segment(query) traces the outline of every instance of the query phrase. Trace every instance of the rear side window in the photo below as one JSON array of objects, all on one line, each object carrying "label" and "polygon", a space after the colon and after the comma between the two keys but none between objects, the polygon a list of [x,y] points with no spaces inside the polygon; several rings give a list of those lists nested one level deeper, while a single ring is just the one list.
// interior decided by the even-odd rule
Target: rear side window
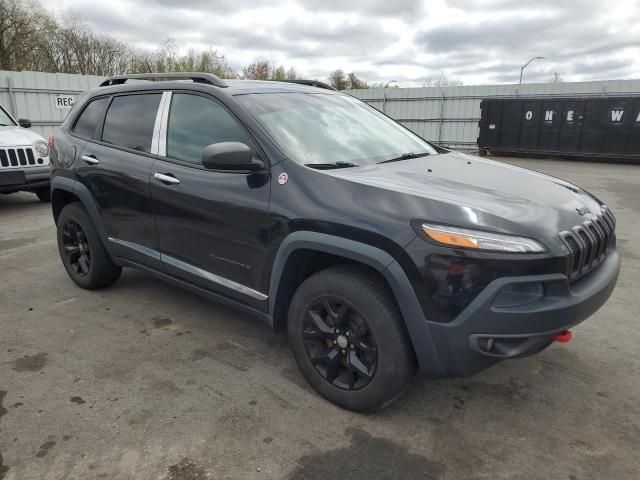
[{"label": "rear side window", "polygon": [[109,97],[104,97],[92,101],[87,105],[78,118],[72,132],[81,137],[88,138],[92,138],[106,106],[109,100]]},{"label": "rear side window", "polygon": [[207,145],[220,142],[240,142],[252,147],[252,143],[248,136],[243,129],[226,109],[217,102],[201,96],[188,94],[173,94],[168,122],[167,147],[167,156],[176,159],[192,163],[200,164],[202,152]]},{"label": "rear side window", "polygon": [[106,115],[103,130],[102,141],[123,147],[144,152],[150,152],[157,110],[161,99],[161,93],[153,94],[130,95],[114,97]]}]

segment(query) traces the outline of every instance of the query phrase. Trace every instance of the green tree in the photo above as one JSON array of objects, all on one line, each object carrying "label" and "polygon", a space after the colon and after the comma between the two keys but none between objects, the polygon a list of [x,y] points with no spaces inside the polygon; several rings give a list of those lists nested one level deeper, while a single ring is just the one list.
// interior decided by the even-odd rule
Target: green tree
[{"label": "green tree", "polygon": [[357,75],[353,72],[352,72],[347,75],[348,79],[349,89],[365,89],[369,88],[369,85],[364,81],[357,77]]},{"label": "green tree", "polygon": [[347,77],[342,69],[336,69],[330,73],[328,77],[328,81],[330,85],[338,90],[346,90],[349,85]]}]

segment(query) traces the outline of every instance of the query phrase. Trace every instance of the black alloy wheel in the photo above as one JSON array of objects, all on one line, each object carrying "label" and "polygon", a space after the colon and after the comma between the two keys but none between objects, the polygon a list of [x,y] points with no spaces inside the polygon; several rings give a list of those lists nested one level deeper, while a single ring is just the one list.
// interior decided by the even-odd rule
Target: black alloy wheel
[{"label": "black alloy wheel", "polygon": [[85,276],[90,272],[91,266],[91,251],[87,237],[81,226],[74,219],[68,219],[64,224],[62,230],[63,251],[67,258],[70,266],[78,275]]},{"label": "black alloy wheel", "polygon": [[363,316],[349,303],[335,297],[321,297],[313,302],[307,309],[303,326],[303,336],[305,348],[311,362],[323,378],[335,387],[350,391],[360,389],[368,385],[375,375],[378,361],[378,354],[375,339]]}]

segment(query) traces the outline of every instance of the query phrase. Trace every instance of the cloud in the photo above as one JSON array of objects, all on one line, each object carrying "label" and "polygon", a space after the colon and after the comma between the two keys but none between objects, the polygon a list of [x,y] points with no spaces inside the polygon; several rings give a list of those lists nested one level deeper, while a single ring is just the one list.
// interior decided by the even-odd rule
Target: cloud
[{"label": "cloud", "polygon": [[350,12],[368,16],[383,16],[400,17],[415,15],[422,13],[425,8],[425,4],[414,0],[397,0],[393,1],[385,0],[363,0],[352,2],[341,0],[301,0],[300,4],[310,11],[339,12]]},{"label": "cloud", "polygon": [[111,0],[106,4],[88,0],[41,0],[46,7],[56,10],[73,9],[86,19],[94,29],[142,48],[152,49],[171,36],[182,50],[213,48],[226,55],[232,65],[239,69],[257,57],[295,68],[310,77],[325,78],[331,70],[338,68],[355,72],[369,81],[397,80],[403,86],[418,86],[424,78],[438,76],[444,72],[467,83],[518,82],[520,66],[533,56],[545,56],[546,60],[533,62],[526,70],[525,81],[548,81],[554,71],[559,72],[565,81],[640,77],[640,27],[633,24],[640,14],[637,0],[618,0],[614,3],[597,0],[539,0],[533,4],[515,0],[365,0],[354,2],[339,0],[136,0]]}]

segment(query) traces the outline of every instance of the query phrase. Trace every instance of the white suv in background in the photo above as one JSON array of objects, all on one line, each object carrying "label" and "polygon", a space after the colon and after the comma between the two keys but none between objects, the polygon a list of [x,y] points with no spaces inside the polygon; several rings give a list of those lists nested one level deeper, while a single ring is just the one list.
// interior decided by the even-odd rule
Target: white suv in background
[{"label": "white suv in background", "polygon": [[31,121],[22,118],[18,122],[0,105],[0,193],[5,194],[21,191],[29,191],[35,193],[42,202],[50,202],[50,183],[49,147],[47,142],[39,135],[27,129],[31,127]]}]

